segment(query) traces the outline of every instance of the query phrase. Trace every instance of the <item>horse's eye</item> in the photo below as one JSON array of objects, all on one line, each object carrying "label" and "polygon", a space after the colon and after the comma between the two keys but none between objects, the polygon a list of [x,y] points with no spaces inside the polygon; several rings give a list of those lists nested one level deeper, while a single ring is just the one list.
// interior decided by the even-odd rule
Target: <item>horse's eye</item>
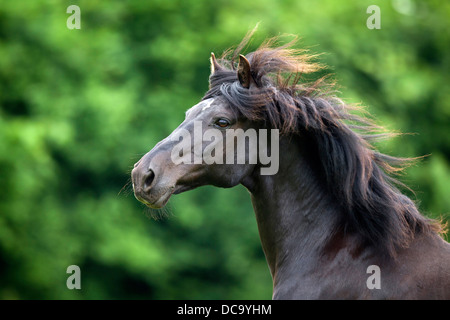
[{"label": "horse's eye", "polygon": [[222,118],[219,119],[215,121],[215,125],[221,128],[225,128],[229,126],[230,124],[229,120]]}]

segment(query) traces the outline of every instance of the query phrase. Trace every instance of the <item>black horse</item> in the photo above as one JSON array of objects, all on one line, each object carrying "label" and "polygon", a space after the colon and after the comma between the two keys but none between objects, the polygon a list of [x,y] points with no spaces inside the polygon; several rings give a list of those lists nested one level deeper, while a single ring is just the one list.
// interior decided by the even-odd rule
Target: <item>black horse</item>
[{"label": "black horse", "polygon": [[[185,121],[168,137],[160,142],[137,162],[132,172],[133,187],[136,198],[152,208],[162,208],[171,196],[204,185],[231,187],[242,184],[249,190],[256,215],[262,245],[273,280],[273,299],[450,299],[450,245],[439,236],[442,229],[440,224],[421,215],[413,202],[398,190],[399,182],[391,176],[409,160],[393,157],[377,152],[369,143],[385,135],[377,133],[380,128],[367,119],[349,112],[357,107],[347,105],[335,96],[332,85],[324,77],[312,83],[301,82],[301,75],[320,69],[304,51],[292,49],[293,42],[282,46],[275,46],[273,40],[266,41],[259,49],[244,56],[239,54],[250,37],[246,37],[232,54],[225,55],[217,61],[212,53],[211,60],[210,88],[200,103],[187,111]],[[243,148],[227,148],[239,138],[228,135],[228,131],[238,129],[245,133],[253,129],[257,136],[279,133],[279,139],[272,139],[264,147],[274,162],[279,158],[273,172],[264,174],[262,170],[268,168],[268,162],[251,157],[250,153],[261,152],[262,146],[250,147],[248,142],[253,136],[247,133],[241,141],[245,144]],[[202,136],[203,140],[191,143],[196,133]],[[232,161],[239,158],[244,151],[246,162]],[[209,152],[209,160],[197,156],[204,155]]]}]

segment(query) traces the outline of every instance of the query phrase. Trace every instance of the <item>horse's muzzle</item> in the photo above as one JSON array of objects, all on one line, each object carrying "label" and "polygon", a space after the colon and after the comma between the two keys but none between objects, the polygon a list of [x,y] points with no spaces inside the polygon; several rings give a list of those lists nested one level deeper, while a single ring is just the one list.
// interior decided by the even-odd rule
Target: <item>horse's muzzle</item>
[{"label": "horse's muzzle", "polygon": [[149,168],[148,165],[143,165],[140,162],[132,171],[131,175],[134,194],[137,200],[152,208],[156,209],[164,207],[167,202],[172,194],[174,190],[174,186],[166,186],[160,182],[157,181],[157,175],[156,171]]}]

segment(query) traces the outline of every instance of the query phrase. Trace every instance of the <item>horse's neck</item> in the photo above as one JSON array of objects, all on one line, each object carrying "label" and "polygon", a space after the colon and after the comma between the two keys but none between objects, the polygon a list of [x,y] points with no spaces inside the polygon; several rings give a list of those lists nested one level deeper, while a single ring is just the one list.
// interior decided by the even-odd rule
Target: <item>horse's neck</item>
[{"label": "horse's neck", "polygon": [[299,144],[283,138],[280,142],[280,166],[277,175],[268,176],[255,176],[250,189],[262,245],[275,285],[292,274],[309,273],[316,265],[316,260],[320,258],[321,252],[335,230],[337,223],[338,215],[336,207],[317,175],[310,160],[305,156],[305,152]]}]

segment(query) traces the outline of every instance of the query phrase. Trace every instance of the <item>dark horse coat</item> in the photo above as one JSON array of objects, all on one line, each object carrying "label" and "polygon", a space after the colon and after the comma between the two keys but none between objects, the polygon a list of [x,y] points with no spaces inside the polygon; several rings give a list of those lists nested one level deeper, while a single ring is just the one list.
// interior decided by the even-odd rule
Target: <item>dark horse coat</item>
[{"label": "dark horse coat", "polygon": [[[404,164],[405,160],[381,154],[370,146],[370,142],[384,135],[374,133],[379,128],[366,119],[348,112],[354,107],[345,104],[333,94],[332,87],[323,78],[313,83],[301,83],[301,75],[319,69],[305,53],[291,48],[293,43],[274,48],[272,40],[267,41],[257,50],[244,56],[238,54],[248,41],[249,35],[238,47],[231,59],[211,57],[210,89],[200,103],[188,110],[185,121],[168,137],[160,142],[137,163],[131,175],[136,198],[153,208],[162,208],[172,195],[207,184],[223,187],[232,187],[241,183],[249,190],[255,211],[262,245],[273,279],[273,299],[450,299],[450,245],[439,236],[440,225],[420,214],[414,203],[397,189],[398,182],[390,176]],[[207,141],[183,149],[184,157],[203,152],[212,146],[226,157],[228,150],[217,145],[217,140],[226,139],[227,129],[255,130],[260,136],[263,129],[276,129],[281,137],[267,148],[280,156],[276,174],[264,175],[260,172],[266,165],[260,162],[230,164],[225,162],[213,163],[183,161],[177,162],[172,159],[180,138],[194,132],[195,123],[203,124],[201,133],[214,128],[215,142]],[[239,154],[231,154],[232,160]]]}]

